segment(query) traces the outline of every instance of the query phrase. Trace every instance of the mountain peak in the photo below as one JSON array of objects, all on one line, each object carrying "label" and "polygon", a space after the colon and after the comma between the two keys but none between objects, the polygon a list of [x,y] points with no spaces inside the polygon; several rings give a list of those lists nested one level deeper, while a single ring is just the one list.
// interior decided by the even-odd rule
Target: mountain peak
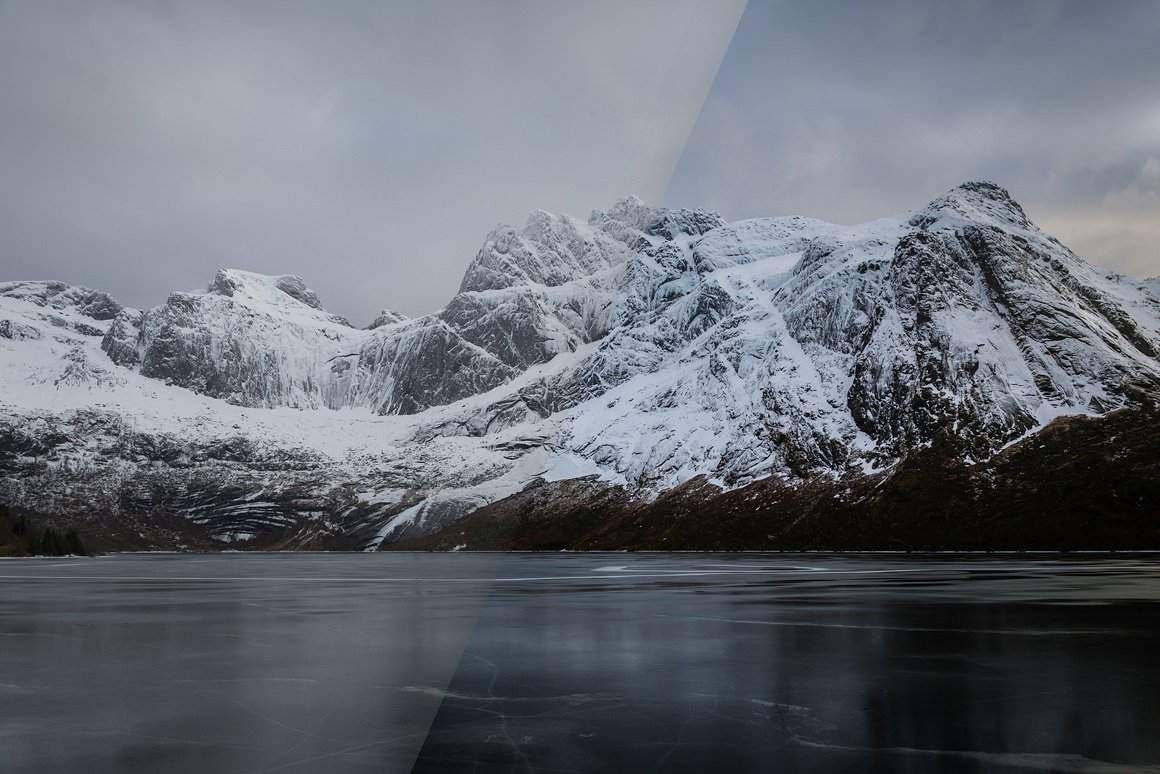
[{"label": "mountain peak", "polygon": [[287,297],[314,310],[324,311],[320,300],[315,292],[309,288],[301,278],[295,275],[265,275],[237,269],[220,269],[206,289],[209,294],[262,302],[273,303],[279,306],[284,305]]},{"label": "mountain peak", "polygon": [[718,213],[697,209],[682,208],[678,209],[657,208],[648,224],[646,231],[649,235],[662,236],[671,240],[682,234],[689,236],[700,236],[716,228],[723,226],[725,222]]},{"label": "mountain peak", "polygon": [[225,297],[247,308],[284,319],[308,323],[321,322],[346,328],[353,327],[344,317],[330,313],[323,306],[316,293],[298,276],[289,274],[279,275],[266,275],[238,269],[220,269],[203,294],[196,293],[173,293],[167,305],[173,303],[185,304],[199,295]]},{"label": "mountain peak", "polygon": [[949,193],[961,192],[962,195],[969,195],[1008,203],[1017,206],[1007,189],[991,181],[985,180],[965,181],[953,189]]},{"label": "mountain peak", "polygon": [[616,199],[611,206],[604,210],[593,210],[589,218],[589,223],[594,225],[607,219],[614,220],[639,231],[643,230],[656,208],[650,206],[637,196],[632,194]]},{"label": "mountain peak", "polygon": [[527,284],[558,286],[628,261],[643,236],[643,226],[654,211],[633,196],[618,202],[607,212],[594,210],[587,223],[565,215],[555,215],[540,209],[531,213],[523,229],[502,225],[493,230],[465,273],[459,292],[471,292],[502,289]]},{"label": "mountain peak", "polygon": [[57,281],[17,281],[0,283],[0,297],[14,298],[29,302],[37,306],[63,310],[67,308],[74,308],[81,314],[90,318],[103,321],[113,319],[125,308],[109,294],[82,286],[76,286]]},{"label": "mountain peak", "polygon": [[366,326],[366,330],[373,330],[388,325],[396,324],[410,320],[409,316],[391,309],[383,309],[370,324]]},{"label": "mountain peak", "polygon": [[1022,207],[1014,200],[1006,189],[990,181],[981,180],[964,182],[931,202],[911,219],[911,224],[924,227],[949,217],[954,220],[965,220],[1011,226],[1026,227],[1030,224]]}]

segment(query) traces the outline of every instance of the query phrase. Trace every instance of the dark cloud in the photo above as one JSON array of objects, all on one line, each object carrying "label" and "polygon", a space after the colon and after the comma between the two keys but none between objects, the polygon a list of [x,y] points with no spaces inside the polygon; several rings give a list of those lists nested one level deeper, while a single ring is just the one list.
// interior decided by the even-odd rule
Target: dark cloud
[{"label": "dark cloud", "polygon": [[1038,223],[1094,262],[1140,276],[1160,274],[1160,4],[1151,1],[1103,3],[1057,1],[937,3],[884,0],[868,3],[751,1],[665,197],[666,203],[703,203],[733,218],[794,212],[850,224],[916,207],[963,180],[987,178],[1007,186]]},{"label": "dark cloud", "polygon": [[304,276],[331,308],[364,322],[385,305],[415,314],[436,308],[450,296],[487,231],[500,220],[521,222],[534,207],[585,215],[630,190],[656,201],[662,194],[743,8],[744,0],[658,0],[629,4],[614,2],[230,2],[215,0],[169,2],[16,0],[0,3],[0,279],[53,278],[100,287],[137,306],[159,303],[168,289],[202,287],[221,265]]},{"label": "dark cloud", "polygon": [[[1160,5],[1153,2],[752,2],[744,15],[711,92],[708,87],[742,8],[708,0],[584,3],[469,3],[145,2],[16,0],[0,4],[0,279],[57,278],[107,289],[133,305],[158,304],[168,289],[202,287],[218,266],[302,274],[333,309],[365,322],[383,305],[414,313],[436,309],[451,293],[486,232],[499,221],[520,222],[533,207],[579,214],[629,192],[657,201],[679,157],[665,203],[708,205],[732,218],[793,212],[850,223],[915,207],[964,179],[989,178],[1008,186],[1035,219],[1091,260],[1137,275],[1160,274]],[[689,130],[708,91],[709,96],[686,148]]]}]

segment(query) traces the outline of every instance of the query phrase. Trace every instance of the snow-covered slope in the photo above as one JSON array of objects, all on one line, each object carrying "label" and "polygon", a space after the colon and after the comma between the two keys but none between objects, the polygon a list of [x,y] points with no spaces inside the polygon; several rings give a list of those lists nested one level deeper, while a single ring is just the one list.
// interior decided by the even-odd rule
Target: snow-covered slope
[{"label": "snow-covered slope", "polygon": [[271,277],[235,270],[221,270],[204,293],[172,293],[165,304],[143,313],[139,328],[140,374],[236,404],[266,407],[289,406],[301,408],[336,407],[339,403],[329,362],[356,347],[362,334],[341,318],[325,313],[314,293],[299,278],[291,276]]},{"label": "snow-covered slope", "polygon": [[194,519],[220,540],[290,531],[304,544],[317,534],[347,535],[368,547],[436,528],[462,513],[516,492],[532,479],[598,474],[650,496],[701,474],[727,488],[772,475],[792,480],[883,468],[941,437],[955,437],[968,464],[1065,414],[1100,414],[1160,389],[1160,299],[1155,286],[1091,267],[1031,223],[1006,191],[989,183],[966,183],[915,212],[850,228],[792,216],[729,223],[699,210],[652,210],[631,197],[584,221],[536,212],[524,228],[498,227],[469,266],[459,293],[437,313],[412,320],[387,310],[363,331],[328,312],[301,279],[222,270],[203,293],[173,293],[164,305],[143,312],[123,307],[105,294],[56,282],[0,284],[0,499],[66,517],[97,511],[107,519],[163,513]]},{"label": "snow-covered slope", "polygon": [[723,226],[703,235],[683,235],[643,250],[588,375],[593,402],[565,423],[565,447],[633,483],[663,489],[703,472],[730,486],[774,473],[797,475],[887,464],[946,430],[960,436],[975,455],[985,455],[1062,413],[1100,413],[1123,404],[1134,382],[1155,386],[1160,378],[1160,317],[1143,284],[1093,268],[1031,224],[1005,191],[991,184],[966,184],[911,215],[848,228],[795,218],[761,219]]},{"label": "snow-covered slope", "polygon": [[522,231],[504,225],[493,232],[467,271],[462,290],[439,313],[412,320],[386,309],[366,330],[356,330],[344,319],[326,312],[317,297],[299,277],[270,277],[233,269],[220,271],[204,292],[171,294],[165,304],[143,313],[109,306],[114,323],[105,330],[104,348],[111,360],[144,376],[241,406],[309,408],[363,406],[383,414],[410,414],[490,390],[522,371],[603,336],[610,309],[652,210],[632,197],[616,203],[608,212],[595,211],[588,222],[536,212]]}]

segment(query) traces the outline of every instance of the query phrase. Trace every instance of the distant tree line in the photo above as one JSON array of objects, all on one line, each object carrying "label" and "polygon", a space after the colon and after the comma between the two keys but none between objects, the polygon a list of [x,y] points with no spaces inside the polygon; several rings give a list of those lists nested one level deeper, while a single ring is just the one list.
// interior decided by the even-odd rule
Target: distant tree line
[{"label": "distant tree line", "polygon": [[14,514],[8,506],[0,505],[0,556],[51,556],[84,555],[88,554],[76,529],[62,533],[49,526],[43,526],[29,520],[26,514]]}]

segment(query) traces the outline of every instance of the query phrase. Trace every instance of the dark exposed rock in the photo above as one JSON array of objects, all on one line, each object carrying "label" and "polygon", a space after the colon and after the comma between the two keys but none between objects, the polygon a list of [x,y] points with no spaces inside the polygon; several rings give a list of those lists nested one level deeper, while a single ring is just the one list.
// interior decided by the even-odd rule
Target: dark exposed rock
[{"label": "dark exposed rock", "polygon": [[78,286],[73,286],[60,282],[9,282],[0,284],[0,297],[18,298],[36,305],[60,310],[67,309],[74,309],[84,316],[100,321],[112,319],[125,308],[107,293]]},{"label": "dark exposed rock", "polygon": [[1136,550],[1160,548],[1160,418],[1154,409],[1127,409],[1099,418],[1065,418],[982,464],[964,467],[955,444],[939,444],[908,457],[888,472],[795,482],[774,476],[728,492],[698,477],[652,500],[641,500],[625,489],[589,479],[540,484],[460,518],[434,534],[392,545],[394,549],[541,550],[839,550]]},{"label": "dark exposed rock", "polygon": [[659,236],[672,240],[683,234],[693,236],[701,235],[721,226],[725,223],[719,214],[702,210],[690,209],[657,209],[645,230],[650,235]]},{"label": "dark exposed rock", "polygon": [[411,322],[404,331],[365,344],[358,357],[355,403],[364,403],[380,414],[413,414],[433,406],[445,404],[487,391],[511,379],[517,373],[487,352],[470,343],[443,321],[428,318]]},{"label": "dark exposed rock", "polygon": [[126,367],[135,367],[140,363],[141,357],[139,349],[142,314],[135,310],[125,310],[116,317],[110,324],[102,341],[101,347],[108,355],[112,361],[118,365]]},{"label": "dark exposed rock", "polygon": [[0,338],[15,340],[37,340],[42,337],[40,331],[35,327],[14,322],[10,320],[4,319],[0,321]]},{"label": "dark exposed rock", "polygon": [[531,294],[510,294],[502,298],[472,293],[460,293],[439,313],[439,317],[467,340],[494,355],[506,365],[523,370],[531,365],[546,362],[558,353],[549,345],[548,318],[543,302]]}]

